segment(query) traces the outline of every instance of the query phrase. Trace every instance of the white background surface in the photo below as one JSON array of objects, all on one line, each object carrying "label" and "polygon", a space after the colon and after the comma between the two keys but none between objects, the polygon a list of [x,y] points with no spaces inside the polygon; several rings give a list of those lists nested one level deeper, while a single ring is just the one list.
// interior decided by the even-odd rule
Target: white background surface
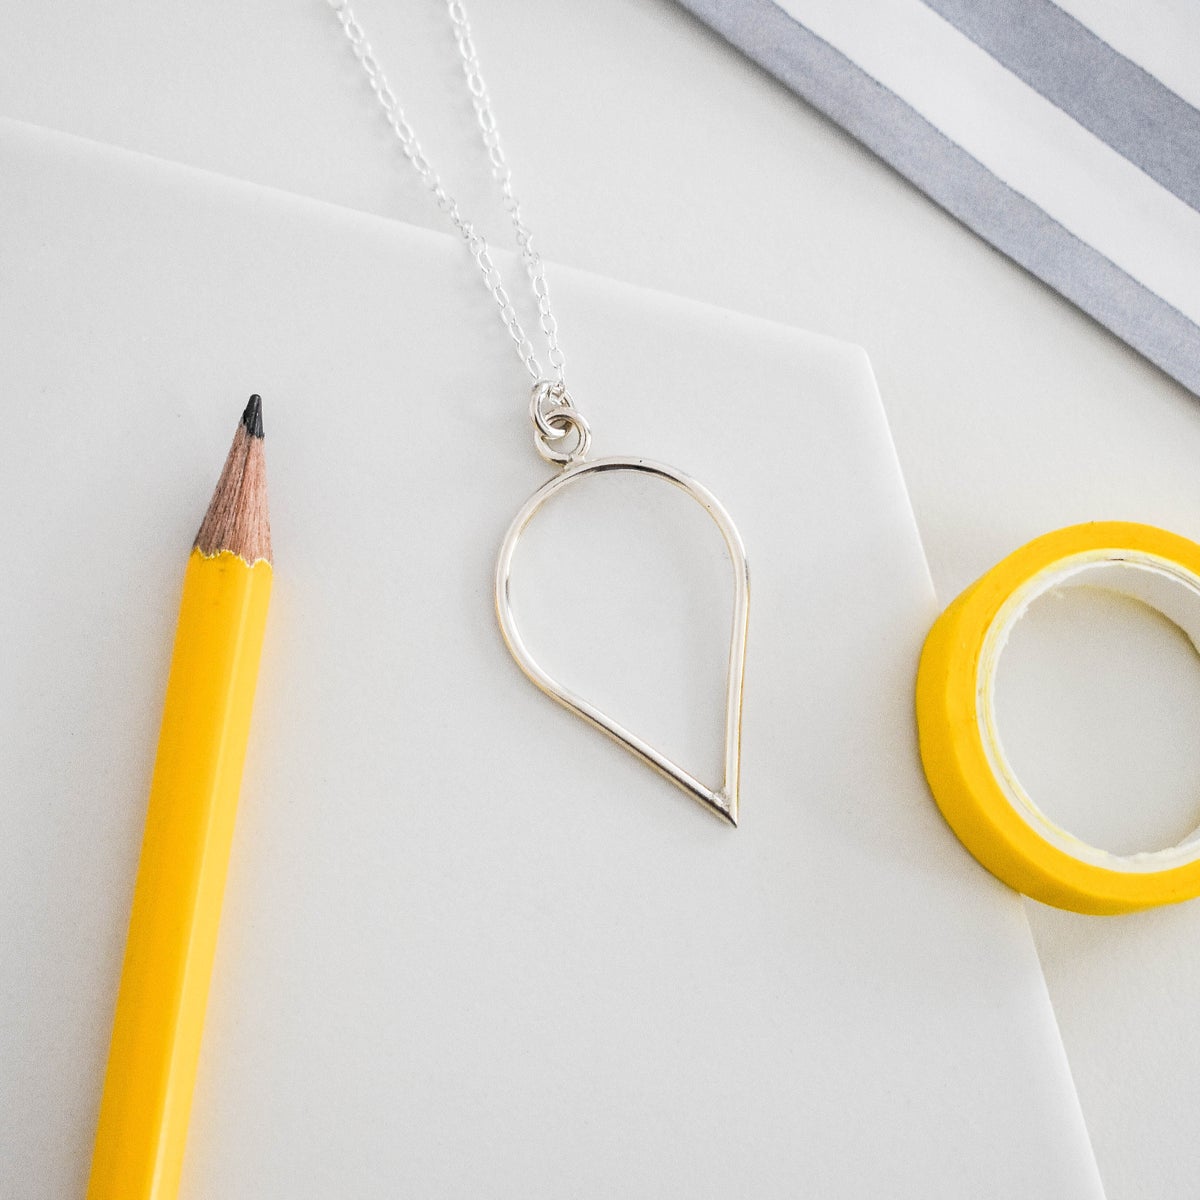
[{"label": "white background surface", "polygon": [[[1200,409],[1194,399],[981,242],[669,2],[622,0],[570,5],[498,0],[473,12],[480,49],[531,224],[552,259],[845,338],[867,348],[879,379],[938,592],[944,602],[1005,552],[1048,528],[1101,516],[1147,520],[1199,537]],[[440,215],[399,166],[332,18],[318,2],[192,5],[132,1],[118,6],[6,4],[8,61],[0,79],[0,113],[436,228]],[[1102,922],[1030,907],[1034,930],[1110,1200],[1191,1196],[1200,1161],[1193,1131],[1200,1091],[1200,1038],[1193,1017],[1200,999],[1194,906]],[[483,210],[486,181],[462,168],[477,161],[471,114],[458,97],[458,69],[438,5],[363,3],[360,13],[430,149],[470,211]],[[1152,802],[1131,756],[1117,763],[1110,829]],[[1161,816],[1167,826],[1193,817],[1182,755]],[[1129,668],[1143,671],[1140,712],[1178,720],[1178,708],[1146,678],[1144,655]],[[728,405],[748,413],[747,437],[770,438],[753,395],[732,393]],[[1082,723],[1093,753],[1121,726]],[[563,325],[568,355],[580,341]]]},{"label": "white background surface", "polygon": [[[911,725],[911,672],[934,600],[878,396],[861,350],[815,335],[560,270],[561,304],[590,345],[625,344],[622,357],[579,351],[575,370],[603,446],[687,463],[728,500],[756,563],[745,711],[742,822],[733,832],[528,685],[508,657],[492,620],[491,572],[502,529],[546,469],[530,448],[521,375],[450,238],[7,122],[0,137],[13,182],[0,203],[4,226],[23,229],[0,319],[23,349],[3,364],[2,392],[15,397],[0,509],[12,515],[10,583],[0,620],[16,634],[1,696],[14,717],[0,768],[20,802],[0,849],[0,944],[9,947],[0,1019],[14,1037],[0,1085],[1,1193],[31,1200],[78,1196],[86,1168],[183,555],[250,377],[264,379],[278,573],[201,1065],[183,1195],[194,1197],[699,1197],[888,1196],[953,1200],[990,1188],[1038,1200],[1097,1200],[1100,1183],[1019,899],[971,866],[925,796]],[[515,555],[516,614],[534,652],[628,723],[709,775],[729,614],[729,563],[709,518],[670,486],[606,476],[551,501]],[[725,395],[742,384],[779,437],[765,446],[732,436]],[[669,362],[675,391],[646,400],[657,362]]]}]

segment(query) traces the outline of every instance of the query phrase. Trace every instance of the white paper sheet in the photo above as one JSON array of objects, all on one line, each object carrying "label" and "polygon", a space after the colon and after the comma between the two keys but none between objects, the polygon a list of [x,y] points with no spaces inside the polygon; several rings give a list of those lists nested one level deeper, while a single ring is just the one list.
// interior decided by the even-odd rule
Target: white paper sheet
[{"label": "white paper sheet", "polygon": [[[186,1197],[381,1196],[1099,1197],[1100,1186],[1019,901],[963,855],[929,800],[917,763],[910,698],[916,654],[935,605],[869,364],[856,347],[563,271],[552,271],[575,389],[603,453],[641,453],[693,471],[723,499],[740,525],[753,569],[741,828],[733,832],[533,689],[506,656],[491,615],[490,579],[497,542],[518,504],[548,474],[529,446],[522,373],[460,247],[449,238],[14,125],[0,124],[4,160],[0,508],[9,566],[0,614],[8,645],[0,768],[7,832],[0,844],[0,1018],[11,1052],[0,1078],[0,1192],[34,1200],[80,1193],[86,1172],[184,556],[246,393],[264,394],[278,571],[185,1170]],[[557,590],[520,597],[534,644],[694,760],[704,748],[725,564],[714,534],[655,492],[587,496],[540,531],[523,565]],[[598,588],[568,581],[593,552]],[[678,702],[703,688],[695,717]]]}]

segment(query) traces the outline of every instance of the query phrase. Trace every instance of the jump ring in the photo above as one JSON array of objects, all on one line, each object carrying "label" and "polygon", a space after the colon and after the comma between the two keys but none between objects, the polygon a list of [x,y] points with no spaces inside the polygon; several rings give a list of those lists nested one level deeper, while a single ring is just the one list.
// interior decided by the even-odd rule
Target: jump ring
[{"label": "jump ring", "polygon": [[[534,436],[535,447],[544,460],[557,466],[568,466],[585,459],[590,448],[591,438],[590,428],[585,418],[574,407],[563,404],[556,406],[541,414],[544,421],[553,433],[547,437],[542,437],[540,421]],[[572,431],[576,436],[576,443],[573,449],[556,449],[553,443],[567,437]]]},{"label": "jump ring", "polygon": [[559,409],[574,410],[574,404],[564,385],[557,381],[541,379],[531,389],[530,416],[536,428],[540,440],[558,441],[569,431],[562,424],[554,425],[548,419],[548,414]]}]

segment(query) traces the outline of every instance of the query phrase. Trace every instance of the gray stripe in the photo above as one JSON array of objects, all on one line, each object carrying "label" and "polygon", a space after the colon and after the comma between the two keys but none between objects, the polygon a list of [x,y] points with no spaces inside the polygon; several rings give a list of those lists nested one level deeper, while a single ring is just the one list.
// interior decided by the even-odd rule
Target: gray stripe
[{"label": "gray stripe", "polygon": [[680,0],[688,8],[809,103],[839,124],[963,223],[1094,318],[1196,394],[1200,396],[1200,327],[1009,187],[894,94],[769,0]]},{"label": "gray stripe", "polygon": [[923,0],[932,9],[1020,79],[1193,208],[1200,210],[1200,112],[1153,76],[1122,55],[1050,0]]}]

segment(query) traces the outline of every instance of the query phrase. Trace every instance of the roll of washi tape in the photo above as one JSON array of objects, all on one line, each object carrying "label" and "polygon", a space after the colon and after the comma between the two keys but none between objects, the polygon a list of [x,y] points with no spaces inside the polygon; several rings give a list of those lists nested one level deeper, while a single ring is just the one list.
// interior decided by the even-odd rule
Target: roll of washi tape
[{"label": "roll of washi tape", "polygon": [[1200,545],[1156,527],[1122,522],[1077,525],[1037,538],[996,565],[945,609],[926,639],[918,672],[916,701],[921,757],[936,803],[961,842],[984,867],[1014,889],[1053,906],[1085,913],[1114,914],[1182,901],[1200,896],[1200,830],[1172,848],[1126,855],[1112,854],[1076,838],[1049,819],[1021,785],[1003,749],[996,720],[996,670],[1011,630],[1038,597],[1062,587],[1091,586],[1132,597],[1157,610],[1178,626],[1200,652]]}]

